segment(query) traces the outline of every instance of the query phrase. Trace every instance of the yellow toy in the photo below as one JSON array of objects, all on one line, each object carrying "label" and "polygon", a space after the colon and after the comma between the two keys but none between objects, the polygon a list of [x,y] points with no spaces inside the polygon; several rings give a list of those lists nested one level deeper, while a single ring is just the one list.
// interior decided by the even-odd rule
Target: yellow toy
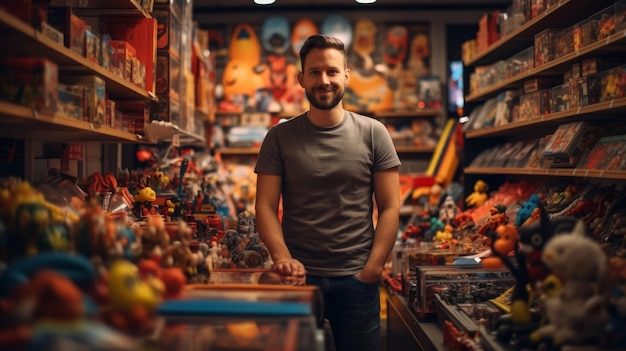
[{"label": "yellow toy", "polygon": [[478,207],[484,204],[488,197],[488,184],[481,180],[477,180],[475,184],[473,193],[466,197],[465,202],[467,207],[470,208],[474,207]]}]

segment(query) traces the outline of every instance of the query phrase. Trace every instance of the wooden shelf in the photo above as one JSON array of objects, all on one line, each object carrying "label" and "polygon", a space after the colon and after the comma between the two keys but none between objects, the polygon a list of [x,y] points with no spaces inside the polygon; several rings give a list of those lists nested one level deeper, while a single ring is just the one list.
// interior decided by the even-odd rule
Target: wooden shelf
[{"label": "wooden shelf", "polygon": [[571,68],[571,63],[586,57],[611,53],[623,53],[626,48],[626,29],[612,35],[603,40],[601,40],[569,54],[532,69],[522,74],[510,78],[481,90],[468,95],[465,98],[466,102],[476,102],[481,101],[496,95],[503,90],[509,88],[516,88],[521,86],[524,80],[534,77],[552,75],[560,75],[567,70]]},{"label": "wooden shelf", "polygon": [[139,1],[135,0],[89,0],[87,7],[74,7],[74,9],[79,16],[100,16],[104,14],[108,15],[127,16],[138,16],[146,18],[151,18],[150,13],[143,9]]},{"label": "wooden shelf", "polygon": [[173,142],[175,137],[179,139],[176,144],[182,144],[186,145],[199,144],[203,145],[205,141],[204,137],[199,135],[182,130],[178,126],[171,123],[167,123],[160,121],[153,121],[150,123],[145,125],[144,128],[145,137],[146,141],[150,143],[169,142]]},{"label": "wooden shelf", "polygon": [[58,141],[87,141],[110,142],[142,142],[141,137],[137,135],[107,127],[95,125],[91,123],[65,116],[40,113],[33,109],[5,102],[0,102],[0,133],[3,137],[33,140]]},{"label": "wooden shelf", "polygon": [[465,134],[466,139],[502,136],[515,132],[519,132],[527,130],[535,129],[539,126],[558,122],[563,123],[567,121],[576,119],[580,116],[599,114],[605,115],[604,118],[609,118],[615,114],[626,113],[626,98],[621,98],[595,104],[559,112],[540,116],[529,120],[509,123],[505,125],[495,127],[491,127],[478,130],[467,131]]},{"label": "wooden shelf", "polygon": [[14,57],[44,57],[58,64],[61,72],[79,72],[96,74],[105,80],[107,94],[112,98],[157,100],[155,95],[116,75],[97,64],[46,37],[40,32],[29,25],[16,18],[4,10],[0,9],[0,30],[3,34],[3,38],[9,43],[20,43],[11,46],[10,55]]},{"label": "wooden shelf", "polygon": [[608,170],[586,169],[554,168],[547,169],[541,168],[500,168],[488,167],[484,168],[474,167],[464,168],[464,173],[469,174],[491,174],[510,175],[533,176],[548,176],[571,177],[578,177],[602,179],[622,180],[626,180],[626,171],[622,170]]},{"label": "wooden shelf", "polygon": [[594,13],[610,5],[616,1],[612,0],[598,0],[590,2],[583,0],[560,0],[553,6],[545,11],[540,15],[532,19],[510,33],[502,37],[483,51],[479,53],[471,60],[465,63],[466,66],[476,66],[490,64],[501,59],[505,59],[518,52],[534,44],[534,36],[546,28],[565,28],[575,23],[588,17]]}]

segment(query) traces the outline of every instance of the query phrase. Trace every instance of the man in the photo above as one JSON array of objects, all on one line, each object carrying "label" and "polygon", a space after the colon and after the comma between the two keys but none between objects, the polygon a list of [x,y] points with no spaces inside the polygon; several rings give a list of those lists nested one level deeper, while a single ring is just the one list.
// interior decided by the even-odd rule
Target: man
[{"label": "man", "polygon": [[[380,312],[379,279],[385,262],[394,244],[398,228],[400,200],[398,167],[400,162],[387,130],[378,120],[343,110],[342,98],[350,79],[344,44],[338,39],[322,35],[313,35],[306,40],[300,51],[302,71],[298,73],[298,81],[305,91],[311,106],[308,112],[271,128],[262,144],[255,170],[257,177],[256,209],[257,229],[270,252],[276,272],[293,277],[306,277],[306,284],[319,286],[324,300],[324,316],[331,326],[336,350],[380,350]],[[377,227],[373,225],[373,193],[378,211]],[[282,225],[279,219],[278,211],[281,195],[283,208]]]}]

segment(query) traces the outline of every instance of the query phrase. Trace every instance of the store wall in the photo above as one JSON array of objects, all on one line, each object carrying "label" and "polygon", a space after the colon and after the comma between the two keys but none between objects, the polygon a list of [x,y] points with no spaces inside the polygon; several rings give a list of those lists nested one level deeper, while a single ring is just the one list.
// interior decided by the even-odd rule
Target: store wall
[{"label": "store wall", "polygon": [[[362,18],[369,18],[377,22],[418,23],[426,23],[429,28],[431,50],[430,65],[430,73],[445,79],[448,73],[446,44],[447,40],[446,29],[448,25],[470,24],[476,26],[481,15],[494,10],[492,7],[483,9],[457,10],[414,10],[400,11],[394,10],[372,11],[336,11],[334,12],[345,17],[352,22],[356,21]],[[328,10],[308,10],[304,13],[297,11],[277,11],[273,12],[263,11],[249,11],[223,12],[215,11],[211,12],[199,11],[194,11],[194,18],[201,28],[213,27],[223,25],[232,25],[244,22],[254,24],[261,23],[269,16],[285,16],[291,21],[297,21],[303,18],[307,18],[319,23],[330,14]]]}]

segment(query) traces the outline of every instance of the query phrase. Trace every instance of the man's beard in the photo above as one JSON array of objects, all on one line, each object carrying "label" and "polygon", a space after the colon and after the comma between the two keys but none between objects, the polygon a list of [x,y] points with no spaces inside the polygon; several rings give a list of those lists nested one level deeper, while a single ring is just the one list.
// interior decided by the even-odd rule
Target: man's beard
[{"label": "man's beard", "polygon": [[[337,106],[342,99],[345,92],[344,90],[340,91],[338,94],[334,95],[330,101],[321,101],[315,98],[315,90],[311,91],[313,92],[305,91],[305,93],[311,105],[320,110],[328,110],[333,108]],[[338,91],[333,90],[334,94]]]}]

